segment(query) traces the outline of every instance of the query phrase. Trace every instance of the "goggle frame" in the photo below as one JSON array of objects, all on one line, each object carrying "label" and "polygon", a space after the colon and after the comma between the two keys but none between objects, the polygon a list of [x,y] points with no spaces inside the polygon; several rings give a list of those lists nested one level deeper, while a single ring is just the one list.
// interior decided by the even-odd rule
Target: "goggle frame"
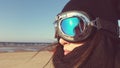
[{"label": "goggle frame", "polygon": [[[60,37],[66,40],[71,42],[75,42],[82,41],[89,37],[92,32],[93,28],[93,27],[98,28],[98,27],[95,22],[99,19],[97,18],[94,20],[90,21],[90,18],[87,13],[86,13],[82,11],[68,11],[66,12],[60,13],[56,16],[56,20],[54,24],[57,26],[55,26],[56,32],[56,38]],[[61,23],[64,19],[69,18],[71,17],[77,17],[81,19],[82,19],[85,24],[85,27],[82,33],[80,34],[75,34],[78,36],[74,37],[76,36],[71,36],[67,35],[62,31],[61,27]]]}]

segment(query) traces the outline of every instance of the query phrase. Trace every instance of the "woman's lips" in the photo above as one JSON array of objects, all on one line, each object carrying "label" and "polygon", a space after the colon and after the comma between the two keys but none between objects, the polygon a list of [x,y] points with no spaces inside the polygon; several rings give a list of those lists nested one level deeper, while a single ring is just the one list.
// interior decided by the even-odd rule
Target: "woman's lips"
[{"label": "woman's lips", "polygon": [[64,50],[64,55],[66,55],[72,51],[69,50]]}]

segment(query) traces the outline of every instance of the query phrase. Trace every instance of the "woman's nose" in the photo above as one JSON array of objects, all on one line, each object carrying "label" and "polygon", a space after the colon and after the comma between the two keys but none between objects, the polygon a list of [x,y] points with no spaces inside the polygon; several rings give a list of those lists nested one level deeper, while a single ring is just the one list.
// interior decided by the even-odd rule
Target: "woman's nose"
[{"label": "woman's nose", "polygon": [[69,42],[61,38],[60,37],[59,43],[62,45],[69,44]]}]

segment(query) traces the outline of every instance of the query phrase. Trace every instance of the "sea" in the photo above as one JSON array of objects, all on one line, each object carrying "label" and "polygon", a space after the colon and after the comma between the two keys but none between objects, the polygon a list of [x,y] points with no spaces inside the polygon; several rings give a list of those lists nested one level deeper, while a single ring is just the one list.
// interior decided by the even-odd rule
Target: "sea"
[{"label": "sea", "polygon": [[52,43],[41,42],[37,43],[39,42],[0,42],[0,53],[3,52],[35,52],[40,51],[51,50],[52,49],[51,46]]}]

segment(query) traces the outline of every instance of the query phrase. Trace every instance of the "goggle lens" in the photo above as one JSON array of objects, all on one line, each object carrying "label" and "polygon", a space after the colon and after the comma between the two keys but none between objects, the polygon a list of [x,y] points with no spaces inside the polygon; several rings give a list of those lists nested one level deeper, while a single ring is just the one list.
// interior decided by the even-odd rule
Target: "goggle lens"
[{"label": "goggle lens", "polygon": [[71,36],[75,36],[75,28],[79,25],[80,21],[80,19],[76,17],[70,17],[72,18],[67,18],[63,20],[62,20],[61,24],[61,28],[64,33],[65,34]]}]

